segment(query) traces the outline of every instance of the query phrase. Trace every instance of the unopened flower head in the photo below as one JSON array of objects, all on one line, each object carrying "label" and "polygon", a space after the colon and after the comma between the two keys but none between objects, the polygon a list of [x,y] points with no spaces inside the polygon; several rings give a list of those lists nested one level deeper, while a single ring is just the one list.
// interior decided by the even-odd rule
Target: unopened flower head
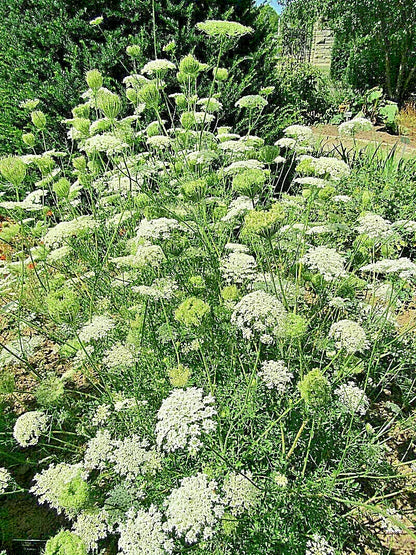
[{"label": "unopened flower head", "polygon": [[216,428],[216,423],[213,419],[216,414],[214,406],[214,398],[210,395],[204,395],[203,390],[195,387],[185,389],[176,389],[163,402],[157,414],[156,435],[157,445],[164,450],[169,452],[186,448],[193,456],[201,448],[202,444],[201,438],[202,434],[214,432]]},{"label": "unopened flower head", "polygon": [[179,487],[173,490],[165,502],[167,522],[166,523],[166,529],[175,532],[177,536],[184,537],[186,543],[191,544],[196,543],[200,538],[206,540],[211,538],[214,533],[214,528],[217,522],[222,516],[224,512],[224,508],[219,496],[216,492],[218,485],[214,480],[210,480],[205,474],[199,472],[198,476],[186,477],[182,479]]},{"label": "unopened flower head", "polygon": [[13,435],[17,442],[23,447],[33,446],[37,444],[41,435],[46,431],[49,421],[49,417],[44,413],[40,411],[29,411],[19,416],[14,426]]}]

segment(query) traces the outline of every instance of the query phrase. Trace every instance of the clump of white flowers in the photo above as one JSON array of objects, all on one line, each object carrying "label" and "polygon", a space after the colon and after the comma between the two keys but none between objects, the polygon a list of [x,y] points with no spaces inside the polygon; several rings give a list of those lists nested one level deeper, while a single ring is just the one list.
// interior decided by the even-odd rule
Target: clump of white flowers
[{"label": "clump of white flowers", "polygon": [[164,73],[169,70],[173,70],[176,68],[175,64],[165,59],[155,59],[157,60],[152,60],[146,63],[142,70],[142,74],[147,74],[152,76],[155,75],[159,75]]},{"label": "clump of white flowers", "polygon": [[101,540],[106,538],[109,532],[108,517],[106,511],[92,512],[83,511],[78,516],[72,528],[75,534],[83,540],[87,548],[86,550],[95,552],[98,548],[98,542]]},{"label": "clump of white flowers", "polygon": [[362,415],[366,414],[369,404],[369,400],[364,391],[355,385],[353,381],[346,384],[342,384],[335,390],[335,394],[338,396],[340,404],[345,411],[351,414],[356,413]]},{"label": "clump of white flowers", "polygon": [[351,320],[345,319],[332,324],[330,328],[328,336],[335,341],[335,347],[339,350],[343,349],[349,354],[353,354],[357,352],[363,352],[369,347],[365,331],[357,322]]},{"label": "clump of white flowers", "polygon": [[126,368],[134,366],[135,360],[134,356],[130,349],[126,346],[122,344],[114,344],[110,349],[106,351],[103,359],[103,363],[106,367],[111,369],[118,368]]},{"label": "clump of white flowers", "polygon": [[299,261],[313,270],[317,270],[323,277],[327,281],[331,281],[339,277],[347,275],[344,268],[345,260],[335,249],[323,246],[320,246],[309,249],[308,251]]},{"label": "clump of white flowers", "polygon": [[139,224],[137,228],[137,238],[139,239],[152,240],[150,239],[159,240],[168,239],[174,229],[183,229],[176,219],[162,218],[147,220],[145,217]]},{"label": "clump of white flowers", "polygon": [[254,279],[256,275],[256,261],[254,257],[243,252],[235,251],[230,253],[224,258],[221,261],[220,270],[225,281],[228,283],[242,284],[250,281]]},{"label": "clump of white flowers", "polygon": [[300,125],[292,125],[284,129],[284,134],[288,137],[296,139],[297,141],[309,143],[313,141],[313,133],[311,128],[306,126]]},{"label": "clump of white flowers", "polygon": [[141,286],[134,286],[130,289],[133,293],[137,293],[143,296],[151,298],[155,300],[165,299],[168,300],[172,299],[175,295],[175,293],[178,289],[178,285],[174,280],[167,278],[160,278],[154,280],[151,286],[139,285]]},{"label": "clump of white flowers", "polygon": [[29,411],[19,416],[15,423],[13,433],[15,439],[23,448],[37,444],[41,435],[46,431],[49,421],[49,417],[44,413],[40,411]]},{"label": "clump of white flowers", "polygon": [[80,330],[79,334],[79,338],[82,342],[87,343],[94,340],[104,339],[108,334],[114,327],[115,323],[113,319],[107,316],[101,315],[97,315],[92,318],[91,322],[87,324]]},{"label": "clump of white flowers", "polygon": [[245,339],[251,339],[258,335],[261,342],[267,344],[272,344],[283,330],[284,324],[287,317],[287,313],[282,303],[275,297],[261,290],[257,290],[244,296],[237,304],[231,317],[231,323],[237,327],[242,333]]},{"label": "clump of white flowers", "polygon": [[214,405],[214,398],[210,395],[205,395],[202,389],[194,387],[186,389],[175,389],[163,402],[157,414],[156,435],[157,445],[166,451],[170,452],[179,449],[183,449],[187,447],[189,452],[194,455],[202,446],[201,437],[202,433],[208,433],[213,432],[216,428],[216,423],[212,418],[217,414]]},{"label": "clump of white flowers", "polygon": [[253,109],[254,108],[261,108],[265,107],[268,103],[266,99],[259,95],[248,95],[239,99],[236,103],[236,107]]},{"label": "clump of white flowers", "polygon": [[62,221],[52,228],[50,228],[42,240],[46,247],[55,247],[63,245],[69,238],[83,236],[94,230],[99,226],[99,222],[95,221],[91,216],[84,215],[86,216],[80,216],[70,221]]},{"label": "clump of white flowers", "polygon": [[110,455],[113,449],[113,444],[109,430],[99,430],[96,434],[88,443],[84,456],[84,467],[88,470],[98,469],[101,470],[105,468],[107,462],[109,461]]},{"label": "clump of white flowers", "polygon": [[344,136],[353,136],[360,132],[364,132],[373,130],[373,125],[371,121],[365,118],[361,117],[356,117],[351,120],[344,122],[338,126],[339,135]]},{"label": "clump of white flowers", "polygon": [[112,469],[118,474],[125,477],[129,480],[135,480],[138,475],[149,474],[154,474],[160,467],[161,458],[157,451],[153,448],[149,448],[150,444],[147,440],[143,440],[137,435],[133,435],[122,440],[118,440],[114,442],[114,449],[109,458],[112,463]]},{"label": "clump of white flowers", "polygon": [[231,201],[228,211],[226,215],[222,217],[222,221],[227,222],[232,221],[240,217],[249,211],[254,209],[253,201],[249,197],[241,196]]},{"label": "clump of white flowers", "polygon": [[336,553],[334,548],[330,546],[326,539],[318,534],[314,534],[311,540],[307,542],[305,555],[335,555]]},{"label": "clump of white flowers", "polygon": [[183,478],[179,487],[173,490],[165,502],[167,522],[165,527],[169,531],[174,531],[178,536],[183,537],[188,544],[196,543],[201,537],[206,540],[211,538],[214,533],[214,526],[224,513],[224,507],[222,501],[217,493],[218,485],[214,480],[210,480],[203,472],[197,475]]},{"label": "clump of white flowers", "polygon": [[371,239],[377,239],[382,240],[391,237],[394,232],[391,227],[391,223],[380,216],[375,214],[370,213],[366,213],[358,218],[359,225],[355,228],[359,234],[365,235]]},{"label": "clump of white flowers", "polygon": [[12,480],[10,473],[6,468],[2,467],[0,467],[0,495],[6,492],[7,489]]},{"label": "clump of white flowers", "polygon": [[67,515],[71,516],[71,508],[62,507],[62,494],[71,482],[75,480],[86,480],[89,474],[83,469],[82,464],[72,464],[60,463],[58,464],[52,464],[46,469],[35,475],[33,479],[34,484],[30,490],[30,492],[35,494],[38,498],[39,503],[46,503],[51,507],[55,509],[59,514],[64,511]]},{"label": "clump of white flowers", "polygon": [[167,553],[172,553],[174,547],[173,540],[168,538],[163,528],[162,519],[162,515],[153,504],[147,511],[130,509],[127,513],[125,522],[120,524],[118,530],[120,534],[118,545],[120,551],[120,555],[163,555]]},{"label": "clump of white flowers", "polygon": [[253,477],[251,471],[246,471],[243,473],[231,473],[224,482],[223,488],[225,496],[224,501],[226,505],[234,516],[239,516],[245,511],[249,511],[255,508],[260,501],[260,491],[254,484],[252,479]]},{"label": "clump of white flowers", "polygon": [[262,363],[262,368],[259,375],[267,388],[270,389],[276,390],[277,393],[282,394],[284,393],[288,385],[293,378],[293,374],[288,369],[284,361],[280,360],[281,361],[266,361]]},{"label": "clump of white flowers", "polygon": [[361,272],[371,272],[383,274],[387,274],[398,273],[399,277],[406,279],[416,275],[416,264],[406,257],[402,257],[398,259],[383,259],[373,263],[361,267]]}]

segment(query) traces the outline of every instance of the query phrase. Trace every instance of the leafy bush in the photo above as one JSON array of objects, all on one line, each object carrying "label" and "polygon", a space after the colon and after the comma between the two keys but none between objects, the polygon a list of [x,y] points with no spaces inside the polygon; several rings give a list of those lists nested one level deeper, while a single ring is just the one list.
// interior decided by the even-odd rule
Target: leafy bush
[{"label": "leafy bush", "polygon": [[[310,127],[291,125],[276,145],[268,145],[256,133],[270,91],[251,91],[236,103],[247,113],[248,130],[240,134],[220,124],[225,75],[188,54],[178,62],[160,58],[135,67],[124,80],[128,102],[103,85],[99,72],[87,73],[88,88],[67,124],[73,143],[66,152],[52,151],[42,145],[48,123],[34,107],[35,153],[2,159],[3,196],[0,209],[10,222],[0,284],[10,339],[0,353],[1,372],[26,371],[32,378],[33,399],[18,389],[4,399],[9,412],[0,440],[3,452],[26,450],[28,462],[38,463],[30,490],[38,499],[66,517],[72,529],[48,540],[48,551],[91,552],[117,544],[119,553],[256,553],[294,555],[324,552],[338,555],[360,543],[365,518],[375,513],[387,528],[408,529],[408,520],[392,506],[405,476],[385,446],[394,425],[414,403],[414,334],[397,328],[396,315],[410,299],[415,283],[416,265],[405,253],[414,243],[416,221],[390,221],[372,211],[370,186],[365,195],[347,163],[335,157],[317,156]],[[252,30],[236,22],[207,21],[196,26],[207,40],[226,50]],[[280,192],[280,179],[290,174],[295,163],[297,172],[287,193]],[[389,388],[395,392],[384,408],[388,416],[377,412]],[[199,83],[210,80],[209,96],[199,95]],[[382,551],[376,539],[361,541]],[[17,401],[21,415],[16,420],[12,411]],[[21,193],[31,182],[35,187],[27,194]]]}]

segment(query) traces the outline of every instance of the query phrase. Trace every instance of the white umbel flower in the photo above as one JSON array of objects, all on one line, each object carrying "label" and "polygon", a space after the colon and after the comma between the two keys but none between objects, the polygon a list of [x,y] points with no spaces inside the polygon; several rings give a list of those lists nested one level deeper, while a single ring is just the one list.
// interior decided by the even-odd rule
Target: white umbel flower
[{"label": "white umbel flower", "polygon": [[398,273],[399,277],[406,279],[416,275],[416,264],[406,257],[403,257],[398,259],[384,259],[361,267],[361,272],[371,272],[383,274],[387,274]]},{"label": "white umbel flower", "polygon": [[12,479],[10,474],[8,470],[4,467],[0,467],[0,495],[2,495],[7,489]]},{"label": "white umbel flower", "polygon": [[377,239],[381,240],[386,239],[392,236],[394,232],[391,227],[391,223],[380,216],[375,214],[370,213],[366,213],[358,218],[359,225],[356,228],[357,232],[362,235],[365,235],[371,239]]},{"label": "white umbel flower", "polygon": [[231,317],[231,323],[237,327],[242,333],[245,339],[251,339],[256,336],[260,337],[260,341],[266,344],[273,343],[275,339],[280,333],[285,322],[287,314],[283,304],[275,297],[261,290],[247,294],[237,304]]},{"label": "white umbel flower", "polygon": [[311,540],[307,542],[305,555],[335,555],[335,549],[327,542],[325,538],[324,538],[318,534],[314,534]]},{"label": "white umbel flower", "polygon": [[335,343],[335,347],[339,350],[344,349],[349,354],[353,354],[357,352],[363,352],[368,348],[369,344],[367,340],[365,330],[357,323],[351,320],[345,319],[332,324],[329,331],[329,338],[334,339]]},{"label": "white umbel flower", "polygon": [[144,219],[140,222],[137,228],[137,239],[154,240],[161,240],[168,239],[171,235],[172,231],[176,229],[176,230],[181,229],[181,226],[176,219],[163,218],[154,219],[150,220]]},{"label": "white umbel flower", "polygon": [[282,394],[285,392],[287,386],[293,378],[293,374],[288,369],[284,361],[280,360],[281,361],[266,361],[262,363],[262,368],[259,375],[267,388],[277,391],[277,393]]},{"label": "white umbel flower", "polygon": [[234,251],[229,254],[229,255],[221,260],[220,270],[224,279],[228,283],[242,284],[254,279],[256,275],[256,261],[254,257],[243,252]]},{"label": "white umbel flower", "polygon": [[176,68],[175,64],[165,59],[155,59],[157,60],[152,60],[146,63],[142,70],[142,74],[154,75],[158,75],[165,72],[169,70],[173,70]]},{"label": "white umbel flower", "polygon": [[29,411],[19,416],[14,426],[13,435],[17,442],[23,447],[33,446],[37,444],[42,433],[46,431],[49,421],[49,417],[44,413],[40,411]]},{"label": "white umbel flower", "polygon": [[230,511],[235,516],[240,516],[243,512],[253,510],[260,501],[260,491],[254,484],[252,480],[252,474],[249,470],[242,473],[231,473],[224,482],[223,488],[225,495],[224,500]]},{"label": "white umbel flower", "polygon": [[91,322],[87,324],[80,330],[79,334],[79,338],[82,342],[87,343],[94,340],[104,339],[113,328],[114,328],[115,324],[113,320],[109,317],[100,315],[97,315],[93,317]]},{"label": "white umbel flower", "polygon": [[129,480],[135,480],[139,475],[150,474],[154,474],[160,467],[161,458],[155,449],[149,447],[149,442],[141,439],[138,435],[133,435],[122,440],[114,441],[114,449],[109,458],[113,464],[112,467],[115,472]]},{"label": "white umbel flower", "polygon": [[347,384],[343,384],[335,390],[335,394],[338,396],[340,404],[345,411],[351,414],[357,413],[355,414],[365,415],[369,405],[369,400],[364,391],[355,385],[353,381]]},{"label": "white umbel flower", "polygon": [[319,246],[310,249],[299,261],[304,264],[312,270],[317,270],[323,277],[327,281],[331,281],[339,277],[347,275],[344,268],[345,260],[335,249],[323,246]]},{"label": "white umbel flower", "polygon": [[79,514],[72,528],[73,532],[83,540],[89,552],[91,551],[95,552],[98,548],[98,542],[101,540],[106,538],[108,533],[109,533],[108,518],[106,511],[96,512],[87,512],[85,511]]},{"label": "white umbel flower", "polygon": [[216,428],[216,424],[213,418],[216,414],[215,408],[213,407],[214,399],[211,395],[205,396],[202,389],[192,387],[187,389],[175,389],[168,398],[163,401],[157,415],[156,433],[157,445],[166,451],[170,452],[187,447],[189,452],[193,455],[202,447],[201,434],[213,432]]},{"label": "white umbel flower", "polygon": [[183,537],[188,544],[196,543],[201,537],[205,540],[210,539],[214,533],[214,526],[224,513],[224,507],[216,491],[218,487],[217,483],[213,480],[210,481],[205,474],[201,473],[195,476],[182,478],[179,488],[174,489],[165,502],[167,519],[166,528],[169,531],[175,531],[178,536]]},{"label": "white umbel flower", "polygon": [[162,515],[153,504],[147,511],[141,510],[136,511],[133,509],[129,510],[126,515],[126,521],[120,525],[118,530],[120,534],[118,545],[120,551],[120,555],[163,555],[167,553],[172,553],[174,547],[173,540],[169,539],[163,529],[162,520]]},{"label": "white umbel flower", "polygon": [[103,470],[108,462],[113,449],[113,444],[109,430],[99,430],[96,434],[88,443],[86,451],[84,455],[84,467],[88,470],[95,470],[93,469]]}]

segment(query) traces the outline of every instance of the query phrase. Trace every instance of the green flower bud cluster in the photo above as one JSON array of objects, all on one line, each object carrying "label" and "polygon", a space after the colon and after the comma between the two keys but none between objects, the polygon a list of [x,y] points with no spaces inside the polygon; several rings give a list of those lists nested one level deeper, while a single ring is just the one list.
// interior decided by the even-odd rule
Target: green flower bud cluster
[{"label": "green flower bud cluster", "polygon": [[26,133],[22,135],[22,139],[24,143],[28,146],[32,148],[35,144],[35,137],[33,133]]},{"label": "green flower bud cluster", "polygon": [[101,89],[97,93],[97,107],[103,112],[105,116],[111,120],[113,120],[117,117],[120,112],[122,105],[120,97],[116,94],[110,91]]},{"label": "green flower bud cluster", "polygon": [[46,126],[46,118],[45,114],[41,111],[37,110],[39,111],[33,111],[31,114],[31,118],[32,122],[35,126],[37,128],[40,130],[44,130]]},{"label": "green flower bud cluster", "polygon": [[69,181],[65,178],[61,178],[56,182],[55,182],[52,187],[54,191],[58,198],[67,198],[69,194],[71,185]]},{"label": "green flower bud cluster", "polygon": [[213,70],[214,80],[221,82],[225,81],[228,79],[229,73],[227,69],[225,68],[217,68]]},{"label": "green flower bud cluster", "polygon": [[38,403],[42,406],[47,407],[55,404],[61,399],[64,394],[64,382],[60,377],[53,374],[50,374],[40,382],[35,392],[35,397]]},{"label": "green flower bud cluster", "polygon": [[203,318],[210,310],[209,305],[202,300],[195,297],[190,297],[181,303],[174,313],[175,320],[187,327],[193,326],[197,327],[201,325]]},{"label": "green flower bud cluster", "polygon": [[236,174],[233,179],[232,184],[233,189],[242,194],[248,196],[252,198],[261,191],[263,187],[266,180],[266,175],[264,171],[260,169],[255,168],[251,169],[247,169],[241,172]]},{"label": "green flower bud cluster", "polygon": [[77,292],[67,286],[63,286],[57,290],[49,293],[46,298],[46,303],[50,316],[58,322],[72,322],[80,309],[80,304]]},{"label": "green flower bud cluster", "polygon": [[134,59],[138,59],[140,57],[142,50],[140,46],[135,44],[133,45],[131,45],[127,46],[126,51],[127,55],[132,58]]},{"label": "green flower bud cluster", "polygon": [[139,101],[145,103],[147,107],[157,109],[159,105],[160,101],[160,95],[159,90],[155,83],[148,83],[141,87],[137,94]]},{"label": "green flower bud cluster", "polygon": [[0,159],[0,172],[4,178],[15,186],[19,186],[23,181],[26,175],[26,165],[19,157],[15,156],[9,156],[4,158]]},{"label": "green flower bud cluster", "polygon": [[173,387],[183,388],[188,384],[191,374],[191,372],[189,368],[180,364],[177,367],[171,368],[168,372],[170,382]]},{"label": "green flower bud cluster", "polygon": [[286,214],[284,209],[281,205],[276,203],[267,211],[262,211],[252,210],[246,214],[244,224],[242,231],[242,236],[258,235],[264,237],[270,237],[276,233],[280,224],[284,219]]},{"label": "green flower bud cluster", "polygon": [[101,73],[96,69],[92,69],[86,73],[86,81],[89,87],[95,91],[99,90],[103,85],[103,78]]},{"label": "green flower bud cluster", "polygon": [[90,487],[86,480],[84,480],[79,474],[67,483],[63,483],[58,494],[58,502],[61,507],[76,513],[85,507],[88,503],[90,495]]},{"label": "green flower bud cluster", "polygon": [[329,402],[330,398],[330,385],[328,380],[318,368],[311,371],[299,382],[298,387],[301,397],[305,402],[308,405],[313,408],[318,408],[323,406]]},{"label": "green flower bud cluster", "polygon": [[87,555],[87,550],[85,544],[81,538],[74,533],[67,530],[62,530],[57,534],[48,540],[45,546],[44,555]]}]

